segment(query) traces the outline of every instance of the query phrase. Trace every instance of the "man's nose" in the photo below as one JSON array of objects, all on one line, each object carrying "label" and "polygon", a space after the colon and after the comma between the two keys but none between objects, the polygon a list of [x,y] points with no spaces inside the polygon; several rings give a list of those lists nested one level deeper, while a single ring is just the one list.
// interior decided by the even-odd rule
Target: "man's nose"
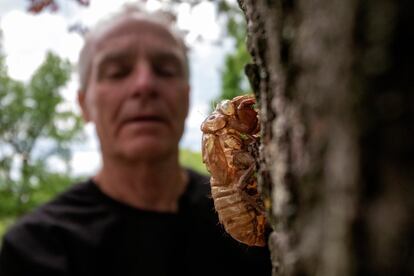
[{"label": "man's nose", "polygon": [[143,97],[154,96],[156,93],[155,85],[156,85],[155,75],[150,64],[144,61],[140,61],[136,66],[133,74],[131,80],[131,93],[135,96],[139,96]]}]

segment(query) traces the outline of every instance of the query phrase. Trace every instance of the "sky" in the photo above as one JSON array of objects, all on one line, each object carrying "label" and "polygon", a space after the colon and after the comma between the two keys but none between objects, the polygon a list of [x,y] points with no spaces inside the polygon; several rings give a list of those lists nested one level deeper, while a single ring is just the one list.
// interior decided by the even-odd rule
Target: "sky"
[{"label": "sky", "polygon": [[[101,19],[117,9],[126,2],[135,2],[130,0],[91,0],[90,7],[81,7],[73,0],[57,0],[60,8],[56,13],[46,12],[36,15],[29,14],[26,10],[29,0],[0,0],[0,27],[2,31],[2,49],[6,57],[9,75],[13,78],[24,81],[29,80],[32,72],[41,64],[48,49],[76,64],[79,52],[83,44],[82,36],[75,32],[68,32],[69,26],[79,22],[87,26],[91,26]],[[179,146],[196,151],[201,151],[201,136],[200,125],[207,115],[210,108],[210,101],[218,95],[220,90],[220,73],[226,53],[232,50],[232,41],[222,39],[223,27],[216,13],[216,6],[210,2],[204,2],[192,8],[187,4],[180,4],[177,9],[177,26],[186,32],[186,41],[190,49],[189,53],[191,76],[190,83],[192,88],[190,112],[186,122],[186,129]],[[73,146],[72,170],[75,175],[93,174],[100,166],[99,147],[93,125],[86,125],[86,142]],[[79,109],[76,103],[76,93],[78,85],[76,72],[62,92],[66,101],[66,107],[79,115]],[[147,0],[147,8],[153,10],[162,7],[161,2],[154,0]],[[63,164],[56,160],[49,160],[56,169],[63,168]]]}]

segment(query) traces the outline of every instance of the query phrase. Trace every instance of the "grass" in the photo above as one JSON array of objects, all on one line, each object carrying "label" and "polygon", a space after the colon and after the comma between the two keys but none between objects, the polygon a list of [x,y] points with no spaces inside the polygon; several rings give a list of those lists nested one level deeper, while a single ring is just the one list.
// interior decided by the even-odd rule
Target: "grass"
[{"label": "grass", "polygon": [[202,161],[202,156],[200,152],[194,152],[190,150],[186,149],[181,149],[180,151],[180,155],[179,157],[181,165],[192,169],[196,171],[204,174],[208,174],[208,172],[203,162]]},{"label": "grass", "polygon": [[14,223],[15,219],[14,217],[1,217],[0,220],[0,248],[1,246],[3,236],[11,225]]}]

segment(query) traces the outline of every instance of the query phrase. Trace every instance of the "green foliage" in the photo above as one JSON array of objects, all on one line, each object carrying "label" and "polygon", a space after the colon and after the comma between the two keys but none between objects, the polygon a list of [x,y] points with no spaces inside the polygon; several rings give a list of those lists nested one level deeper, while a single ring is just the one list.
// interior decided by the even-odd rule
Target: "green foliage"
[{"label": "green foliage", "polygon": [[[64,100],[59,91],[68,81],[71,71],[71,65],[52,53],[48,53],[44,62],[34,73],[31,79],[27,84],[13,79],[8,76],[6,67],[4,63],[4,58],[0,56],[0,194],[0,216],[5,216],[21,214],[35,206],[43,199],[48,198],[45,194],[50,194],[50,189],[47,185],[52,176],[47,167],[47,162],[50,157],[56,157],[68,164],[70,157],[70,143],[81,133],[81,118],[70,111],[63,110]],[[47,144],[47,152],[35,151],[40,142]],[[65,186],[68,181],[60,178],[55,189],[59,186]]]},{"label": "green foliage", "polygon": [[246,33],[246,23],[239,8],[224,1],[221,1],[219,5],[219,9],[223,16],[225,16],[227,21],[227,36],[234,40],[235,46],[234,52],[227,55],[225,59],[224,68],[221,73],[222,84],[221,89],[221,93],[218,98],[214,100],[212,106],[224,99],[231,99],[239,95],[252,93],[250,87],[244,72],[244,67],[250,60],[250,56],[247,51],[245,43]]},{"label": "green foliage", "polygon": [[25,197],[26,201],[18,209],[16,203],[18,201],[17,194],[6,190],[0,189],[0,247],[2,237],[10,226],[11,226],[18,217],[30,211],[44,203],[50,200],[73,184],[80,181],[80,179],[75,179],[63,174],[55,173],[49,173],[44,170],[38,172],[38,181],[32,188],[30,192],[30,197]]},{"label": "green foliage", "polygon": [[231,99],[239,95],[251,93],[247,83],[247,80],[244,73],[244,65],[248,62],[250,57],[245,48],[244,45],[242,45],[236,48],[235,52],[226,56],[225,65],[221,78],[222,78],[222,87],[221,94],[219,100],[226,99]]},{"label": "green foliage", "polygon": [[[69,187],[73,183],[77,182],[77,180],[69,176],[58,173],[49,173],[44,169],[36,171],[36,178],[33,178],[27,192],[30,196],[24,194],[22,195],[18,193],[4,189],[0,189],[0,218],[9,218],[19,216],[33,209],[50,200],[55,196]],[[18,186],[22,185],[18,180],[13,184],[18,187]],[[20,200],[25,204],[19,205],[15,204]],[[19,199],[18,196],[22,197]]]},{"label": "green foliage", "polygon": [[190,168],[194,170],[203,174],[208,174],[208,172],[203,162],[202,161],[202,156],[200,152],[194,152],[187,149],[182,149],[181,148],[179,158],[180,156],[180,164],[185,167]]},{"label": "green foliage", "polygon": [[1,218],[0,216],[0,248],[1,246],[1,241],[3,236],[7,230],[13,223],[15,220],[15,218],[13,217],[5,217]]}]

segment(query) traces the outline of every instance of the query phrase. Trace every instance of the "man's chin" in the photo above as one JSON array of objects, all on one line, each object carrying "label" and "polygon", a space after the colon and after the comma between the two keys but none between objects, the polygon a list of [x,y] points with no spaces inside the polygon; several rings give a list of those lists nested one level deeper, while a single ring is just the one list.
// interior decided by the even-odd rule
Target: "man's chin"
[{"label": "man's chin", "polygon": [[167,157],[177,153],[177,149],[176,149],[171,145],[154,140],[149,140],[147,141],[136,141],[127,145],[122,149],[120,149],[119,155],[124,157],[127,160],[132,161],[154,161],[165,160]]}]

